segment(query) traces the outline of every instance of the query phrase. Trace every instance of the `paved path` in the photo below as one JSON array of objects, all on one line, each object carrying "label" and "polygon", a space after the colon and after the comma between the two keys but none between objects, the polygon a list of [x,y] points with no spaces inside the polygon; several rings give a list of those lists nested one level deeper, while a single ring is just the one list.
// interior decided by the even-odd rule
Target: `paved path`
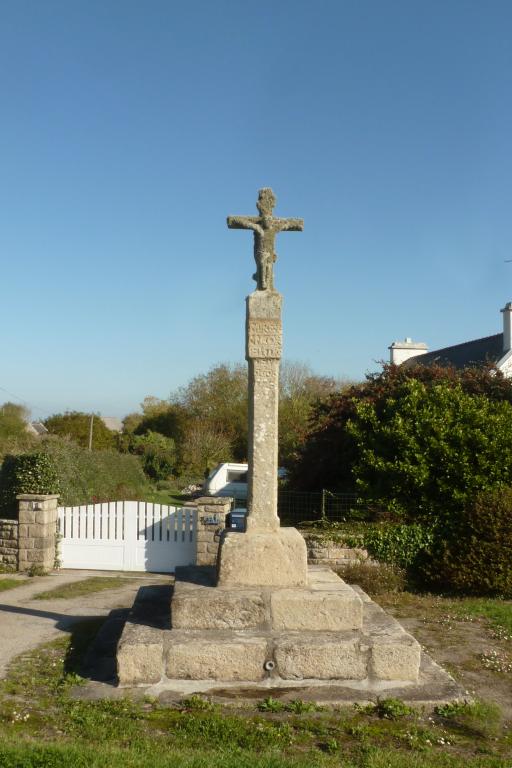
[{"label": "paved path", "polygon": [[[0,593],[0,678],[5,676],[8,665],[12,658],[37,646],[67,633],[72,625],[88,617],[100,617],[107,616],[111,610],[131,607],[138,589],[143,585],[169,583],[169,577],[152,574],[136,574],[115,572],[63,570],[44,577],[39,577],[23,580],[21,586]],[[110,577],[119,576],[129,579],[129,583],[120,587],[70,599],[38,600],[33,599],[36,594],[65,584],[98,576]]]}]

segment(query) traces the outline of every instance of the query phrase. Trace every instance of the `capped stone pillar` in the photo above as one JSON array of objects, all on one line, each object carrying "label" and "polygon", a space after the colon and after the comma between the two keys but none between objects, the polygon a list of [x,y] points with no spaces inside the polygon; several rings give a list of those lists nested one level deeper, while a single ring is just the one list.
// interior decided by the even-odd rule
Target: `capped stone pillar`
[{"label": "capped stone pillar", "polygon": [[30,570],[31,567],[39,566],[46,571],[52,570],[55,566],[56,550],[57,516],[58,495],[48,494],[21,494],[16,497],[19,503],[18,522],[18,567],[20,571]]}]

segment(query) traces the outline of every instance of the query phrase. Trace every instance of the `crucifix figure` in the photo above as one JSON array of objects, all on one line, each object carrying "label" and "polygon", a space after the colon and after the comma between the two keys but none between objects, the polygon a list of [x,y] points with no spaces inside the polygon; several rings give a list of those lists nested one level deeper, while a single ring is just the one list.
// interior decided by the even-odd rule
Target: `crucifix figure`
[{"label": "crucifix figure", "polygon": [[260,216],[231,216],[227,218],[227,224],[229,228],[238,229],[251,229],[254,233],[254,257],[256,262],[257,270],[253,277],[257,284],[257,290],[274,290],[273,279],[273,265],[277,258],[274,248],[275,235],[282,231],[302,231],[304,224],[303,219],[274,217],[272,213],[276,203],[276,198],[271,188],[264,188],[259,191],[257,206]]}]

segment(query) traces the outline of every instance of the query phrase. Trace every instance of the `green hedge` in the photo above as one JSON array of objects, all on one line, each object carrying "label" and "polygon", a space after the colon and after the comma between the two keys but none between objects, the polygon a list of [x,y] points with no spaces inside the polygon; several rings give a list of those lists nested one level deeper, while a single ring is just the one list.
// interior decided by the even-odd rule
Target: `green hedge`
[{"label": "green hedge", "polygon": [[60,493],[59,503],[66,506],[119,499],[142,498],[150,491],[139,457],[111,451],[88,451],[69,441],[55,437],[46,439],[34,453],[5,457],[0,474],[0,516],[12,516],[16,515],[16,493]]},{"label": "green hedge", "polygon": [[512,488],[504,487],[481,492],[466,507],[457,519],[453,520],[450,525],[437,532],[428,558],[421,564],[426,582],[441,589],[468,594],[505,597],[503,598],[512,599]]},{"label": "green hedge", "polygon": [[16,517],[17,508],[16,495],[22,493],[36,493],[53,494],[60,493],[60,487],[57,468],[51,456],[44,453],[31,453],[33,454],[9,455],[4,459],[0,475],[0,511],[4,516]]}]

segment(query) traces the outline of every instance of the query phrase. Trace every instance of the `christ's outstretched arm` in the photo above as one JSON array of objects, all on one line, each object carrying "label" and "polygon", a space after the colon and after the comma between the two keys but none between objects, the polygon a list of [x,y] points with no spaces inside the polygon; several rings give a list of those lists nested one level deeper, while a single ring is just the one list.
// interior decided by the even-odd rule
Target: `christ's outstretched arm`
[{"label": "christ's outstretched arm", "polygon": [[227,222],[228,228],[243,229],[249,229],[259,233],[259,234],[263,234],[263,230],[254,217],[232,216],[227,218]]},{"label": "christ's outstretched arm", "polygon": [[285,219],[279,219],[279,231],[303,231],[304,227],[304,223],[303,219],[298,219],[289,218]]}]

